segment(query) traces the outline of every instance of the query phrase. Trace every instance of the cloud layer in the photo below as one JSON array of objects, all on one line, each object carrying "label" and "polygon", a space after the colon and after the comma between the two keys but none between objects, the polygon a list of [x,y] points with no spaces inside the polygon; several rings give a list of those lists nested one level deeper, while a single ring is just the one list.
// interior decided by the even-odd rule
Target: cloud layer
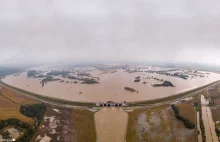
[{"label": "cloud layer", "polygon": [[0,4],[0,54],[1,52],[0,64],[19,64],[42,63],[70,62],[85,61],[147,61],[163,61],[167,62],[172,61],[196,62],[207,63],[220,64],[219,48],[220,42],[220,2],[217,0],[166,0],[97,0],[93,1],[85,0],[78,1],[74,0],[65,0],[61,1],[55,0],[13,0],[15,1],[1,0]]}]

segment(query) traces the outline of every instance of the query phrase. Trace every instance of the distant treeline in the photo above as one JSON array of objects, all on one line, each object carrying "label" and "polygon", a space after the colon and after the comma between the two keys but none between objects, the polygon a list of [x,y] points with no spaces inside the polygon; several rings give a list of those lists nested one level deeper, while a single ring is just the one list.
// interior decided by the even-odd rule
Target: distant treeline
[{"label": "distant treeline", "polygon": [[150,71],[146,71],[144,72],[151,73],[155,73],[163,75],[172,76],[180,78],[187,80],[189,77],[189,76],[180,72],[178,72],[171,74],[173,73],[169,73],[166,71],[158,71],[148,70]]},{"label": "distant treeline", "polygon": [[81,76],[90,76],[92,74],[86,73],[79,73],[76,75]]},{"label": "distant treeline", "polygon": [[[48,75],[45,75],[39,74],[39,71],[31,70],[29,70],[28,73],[28,77],[41,78],[43,78],[41,82],[42,86],[46,85],[45,84],[45,83],[53,81],[58,81],[61,80],[61,81],[59,82],[64,82],[60,79],[55,78],[52,76],[59,76],[59,75],[63,77],[63,78],[67,78],[72,80],[77,80],[82,81],[82,84],[98,84],[100,83],[93,78],[89,79],[90,78],[81,78],[70,75],[68,74],[71,72],[65,71],[52,71],[48,73],[46,74]],[[90,74],[86,73],[80,73],[76,75],[80,76],[90,76]],[[74,83],[78,83],[79,82],[75,81]],[[66,82],[67,84],[69,81]],[[98,78],[97,78],[98,80],[100,79]]]},{"label": "distant treeline", "polygon": [[175,113],[175,117],[179,120],[183,122],[185,127],[189,129],[194,129],[195,128],[195,124],[194,124],[189,120],[181,116],[180,116],[178,108],[173,104],[171,106]]},{"label": "distant treeline", "polygon": [[12,68],[0,67],[0,78],[11,74],[15,74],[22,71],[22,69]]}]

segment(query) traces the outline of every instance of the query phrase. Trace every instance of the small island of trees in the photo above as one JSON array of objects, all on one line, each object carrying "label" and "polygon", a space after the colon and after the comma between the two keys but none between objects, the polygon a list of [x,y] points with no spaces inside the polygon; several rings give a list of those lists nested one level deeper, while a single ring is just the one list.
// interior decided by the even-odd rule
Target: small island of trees
[{"label": "small island of trees", "polygon": [[169,81],[165,81],[161,84],[154,84],[151,86],[156,87],[174,87],[174,85]]},{"label": "small island of trees", "polygon": [[84,84],[99,84],[99,82],[93,79],[86,79],[81,83]]},{"label": "small island of trees", "polygon": [[43,87],[45,84],[45,83],[54,81],[58,81],[62,79],[56,79],[51,76],[48,76],[42,80],[41,83]]},{"label": "small island of trees", "polygon": [[124,87],[124,89],[131,92],[135,92],[137,93],[140,92],[134,89],[135,88],[128,87]]},{"label": "small island of trees", "polygon": [[86,76],[88,77],[92,74],[87,73],[79,73],[76,75],[81,76]]},{"label": "small island of trees", "polygon": [[140,76],[136,77],[135,78],[134,82],[140,82]]}]

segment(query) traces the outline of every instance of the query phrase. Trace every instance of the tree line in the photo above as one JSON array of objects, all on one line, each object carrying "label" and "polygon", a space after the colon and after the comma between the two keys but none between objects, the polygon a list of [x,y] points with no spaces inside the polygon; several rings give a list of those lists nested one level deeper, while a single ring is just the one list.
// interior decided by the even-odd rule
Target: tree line
[{"label": "tree line", "polygon": [[[30,141],[32,137],[37,130],[37,129],[40,124],[40,123],[43,119],[44,114],[46,110],[46,106],[42,103],[42,104],[22,105],[20,108],[20,112],[24,115],[28,117],[34,118],[35,119],[37,123],[36,124],[38,125],[33,126],[33,127],[27,123],[26,122],[22,122],[19,120],[15,118],[11,118],[6,120],[1,120],[0,123],[0,130],[5,128],[9,126],[13,126],[18,127],[25,129],[25,130],[22,136],[17,139],[16,138],[16,142],[26,142]],[[8,136],[8,132],[4,133],[4,136]]]},{"label": "tree line", "polygon": [[189,120],[181,116],[180,116],[178,108],[173,104],[171,106],[175,113],[175,117],[179,120],[183,122],[185,127],[189,129],[194,129],[195,128],[195,124],[194,124]]}]

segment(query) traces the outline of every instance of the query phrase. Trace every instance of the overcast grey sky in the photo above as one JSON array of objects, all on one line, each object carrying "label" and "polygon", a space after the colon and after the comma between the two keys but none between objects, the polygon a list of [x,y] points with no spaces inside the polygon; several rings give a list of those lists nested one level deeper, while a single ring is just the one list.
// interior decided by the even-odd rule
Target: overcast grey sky
[{"label": "overcast grey sky", "polygon": [[26,0],[0,0],[0,64],[18,64],[52,62],[54,63],[64,61],[72,62],[81,61],[174,61],[189,61],[207,63],[220,64],[220,0],[121,0]]}]

